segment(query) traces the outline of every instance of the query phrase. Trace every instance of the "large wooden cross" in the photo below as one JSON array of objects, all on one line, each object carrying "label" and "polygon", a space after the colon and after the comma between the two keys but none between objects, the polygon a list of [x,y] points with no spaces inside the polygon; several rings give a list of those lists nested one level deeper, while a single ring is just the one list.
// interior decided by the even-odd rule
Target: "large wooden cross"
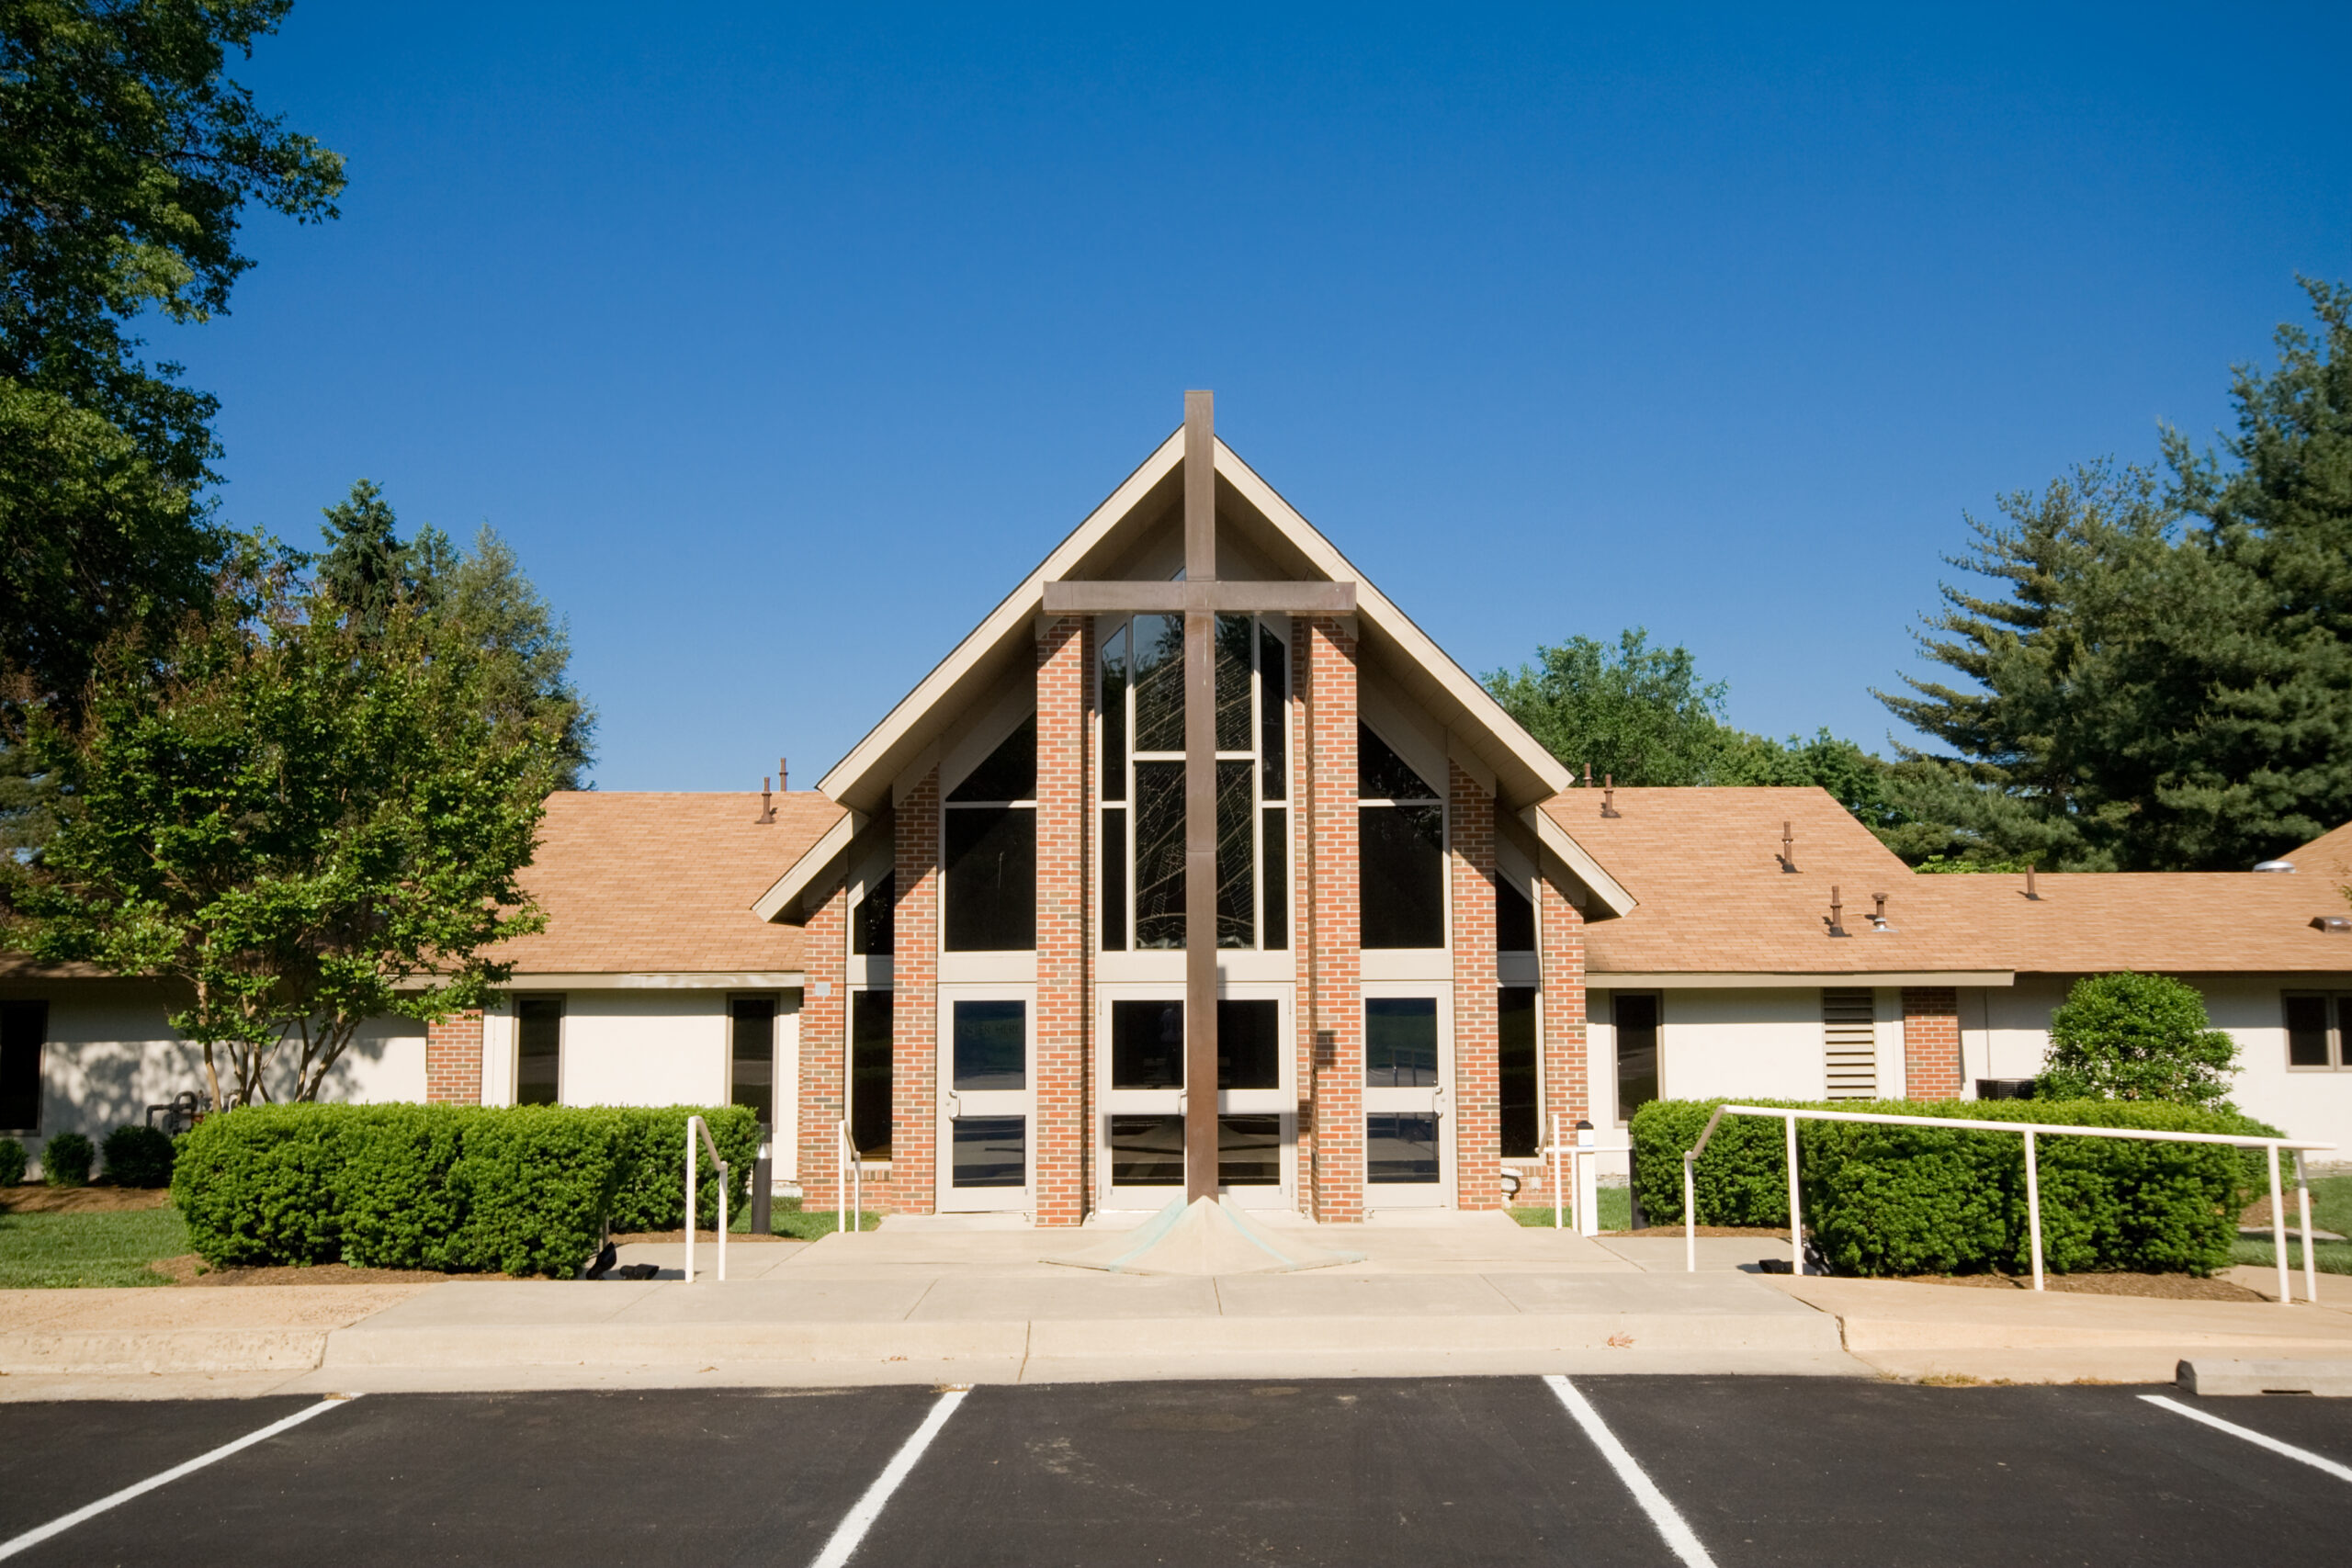
[{"label": "large wooden cross", "polygon": [[1061,581],[1044,584],[1044,608],[1048,615],[1182,614],[1183,621],[1186,998],[1184,1010],[1185,1159],[1187,1201],[1216,1196],[1218,1185],[1216,1002],[1217,998],[1215,624],[1217,614],[1350,615],[1356,609],[1353,582],[1230,581],[1217,581],[1213,393],[1195,389],[1184,397],[1184,578],[1181,581]]}]

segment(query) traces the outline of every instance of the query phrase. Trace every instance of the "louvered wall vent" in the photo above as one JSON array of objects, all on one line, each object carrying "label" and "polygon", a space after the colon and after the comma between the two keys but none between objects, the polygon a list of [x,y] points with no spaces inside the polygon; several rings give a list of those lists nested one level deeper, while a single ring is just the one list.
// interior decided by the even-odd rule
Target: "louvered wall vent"
[{"label": "louvered wall vent", "polygon": [[1877,1095],[1873,992],[1868,988],[1824,988],[1822,998],[1827,1098],[1833,1100],[1874,1099]]}]

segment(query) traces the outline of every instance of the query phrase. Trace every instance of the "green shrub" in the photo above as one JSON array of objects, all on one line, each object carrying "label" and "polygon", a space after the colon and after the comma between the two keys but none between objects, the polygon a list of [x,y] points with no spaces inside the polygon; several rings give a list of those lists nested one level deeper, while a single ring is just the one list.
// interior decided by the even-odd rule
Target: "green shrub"
[{"label": "green shrub", "polygon": [[[360,1266],[569,1276],[594,1252],[610,1216],[615,1229],[677,1226],[683,1214],[683,1129],[692,1109],[266,1105],[209,1118],[187,1137],[173,1184],[196,1250],[217,1266],[343,1261]],[[747,1181],[758,1125],[750,1112],[730,1107],[702,1111],[729,1156],[739,1192]],[[715,1179],[707,1202],[715,1216]]]},{"label": "green shrub", "polygon": [[2172,976],[2125,972],[2084,977],[2051,1016],[2051,1054],[2036,1093],[2048,1099],[2164,1101],[2222,1108],[2237,1064],[2238,1049],[2229,1033],[2211,1028],[2201,995],[2194,987]]},{"label": "green shrub", "polygon": [[16,1185],[22,1182],[28,1163],[27,1153],[22,1143],[15,1138],[0,1138],[0,1185]]},{"label": "green shrub", "polygon": [[[729,1168],[728,1201],[730,1217],[743,1212],[760,1138],[757,1114],[747,1108],[732,1105],[715,1109],[678,1106],[657,1108],[609,1108],[605,1113],[615,1118],[623,1151],[624,1176],[612,1210],[611,1227],[616,1232],[659,1232],[684,1228],[684,1159],[687,1117],[702,1114]],[[707,1229],[717,1224],[719,1182],[708,1151],[697,1141],[697,1225]]]},{"label": "green shrub", "polygon": [[102,1145],[107,1176],[119,1186],[137,1188],[159,1188],[168,1186],[175,1156],[173,1139],[167,1134],[148,1125],[133,1123],[119,1127],[106,1137]]},{"label": "green shrub", "polygon": [[42,1160],[44,1181],[51,1187],[80,1187],[88,1184],[96,1151],[88,1136],[77,1132],[67,1132],[51,1136],[43,1146]]},{"label": "green shrub", "polygon": [[[2025,1269],[2031,1257],[2021,1136],[1901,1125],[1815,1122],[1798,1123],[1802,1192],[1808,1229],[1833,1272],[1876,1275]],[[2048,1136],[2037,1144],[2045,1267],[2054,1272],[2121,1269],[2203,1273],[2229,1265],[2236,1216],[2263,1166],[2260,1154],[2221,1146]],[[1970,1122],[2017,1122],[2275,1136],[2275,1130],[2233,1114],[2165,1103],[2115,1101],[1839,1102],[1834,1105],[1758,1100],[1754,1105],[1890,1113]],[[1725,1118],[1693,1169],[1702,1224],[1779,1226],[1788,1224],[1783,1124],[1765,1118]],[[1645,1214],[1662,1224],[1682,1220],[1680,1152],[1692,1145],[1717,1102],[1661,1101],[1642,1108],[1632,1123],[1638,1150],[1634,1176]]]}]

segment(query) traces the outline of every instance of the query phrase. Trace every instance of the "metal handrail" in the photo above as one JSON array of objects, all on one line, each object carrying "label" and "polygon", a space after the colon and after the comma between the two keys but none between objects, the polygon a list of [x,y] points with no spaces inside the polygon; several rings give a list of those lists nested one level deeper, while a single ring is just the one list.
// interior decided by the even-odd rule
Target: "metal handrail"
[{"label": "metal handrail", "polygon": [[1798,1120],[1918,1126],[1947,1130],[2022,1134],[2024,1139],[2033,1290],[2045,1290],[2036,1140],[2041,1135],[2090,1136],[2135,1141],[2207,1144],[2267,1150],[2274,1248],[2280,1305],[2292,1303],[2279,1167],[2281,1149],[2294,1153],[2306,1301],[2317,1301],[2305,1152],[2335,1149],[2333,1143],[2224,1134],[2076,1126],[1986,1120],[1758,1107],[1723,1103],[1716,1107],[1693,1146],[1682,1153],[1687,1272],[1696,1272],[1694,1164],[1726,1114],[1780,1119],[1785,1122],[1792,1275],[1804,1274],[1795,1125]]},{"label": "metal handrail", "polygon": [[718,1173],[718,1280],[726,1281],[727,1236],[729,1228],[728,1203],[729,1165],[723,1159],[704,1119],[699,1114],[688,1116],[684,1154],[685,1235],[684,1280],[690,1285],[695,1280],[695,1241],[697,1212],[696,1198],[697,1166],[695,1142],[697,1134],[709,1151]]},{"label": "metal handrail", "polygon": [[857,1224],[862,1224],[862,1164],[845,1117],[837,1122],[837,1149],[842,1168],[837,1182],[837,1234],[849,1234],[852,1213],[855,1215]]}]

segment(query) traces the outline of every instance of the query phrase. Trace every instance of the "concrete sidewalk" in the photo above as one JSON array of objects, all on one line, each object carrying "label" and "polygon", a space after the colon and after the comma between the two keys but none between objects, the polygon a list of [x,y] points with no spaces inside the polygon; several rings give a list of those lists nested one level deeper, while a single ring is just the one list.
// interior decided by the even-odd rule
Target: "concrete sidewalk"
[{"label": "concrete sidewalk", "polygon": [[0,1292],[0,1400],[105,1395],[746,1385],[757,1386],[1640,1371],[2168,1381],[2181,1354],[2352,1357],[2352,1313],[2336,1306],[2159,1301],[1760,1275],[1756,1262],[1780,1249],[1756,1238],[1701,1238],[1701,1272],[1684,1273],[1681,1242],[1655,1236],[1587,1239],[1488,1215],[1401,1215],[1346,1228],[1268,1217],[1365,1256],[1362,1262],[1311,1272],[1204,1278],[1115,1276],[1046,1264],[1043,1255],[1068,1249],[1069,1235],[993,1222],[891,1220],[878,1231],[803,1244],[731,1244],[724,1283],[709,1238],[697,1247],[698,1280],[682,1282],[683,1244],[629,1246],[621,1260],[656,1265],[656,1280]]}]

